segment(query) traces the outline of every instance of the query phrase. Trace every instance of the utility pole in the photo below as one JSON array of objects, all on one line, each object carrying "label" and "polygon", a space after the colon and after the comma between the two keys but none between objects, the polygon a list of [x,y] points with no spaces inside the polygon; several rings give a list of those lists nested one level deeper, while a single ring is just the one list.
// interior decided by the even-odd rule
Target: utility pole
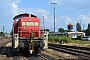
[{"label": "utility pole", "polygon": [[3,27],[3,34],[4,32],[4,25]]},{"label": "utility pole", "polygon": [[[1,33],[2,31],[2,25],[1,27]],[[1,21],[0,20],[0,22],[1,22]]]},{"label": "utility pole", "polygon": [[43,31],[45,29],[44,22],[44,16],[42,16],[43,18]]},{"label": "utility pole", "polygon": [[43,32],[45,28],[44,23],[45,25],[44,20],[44,16],[42,16],[43,18],[43,23],[42,21],[43,27]]},{"label": "utility pole", "polygon": [[83,20],[78,20],[80,21],[80,25],[81,25],[81,21]]},{"label": "utility pole", "polygon": [[42,21],[43,26],[42,33],[43,33],[42,37],[44,37],[44,32],[45,34],[44,28],[45,30],[44,23],[44,16],[40,16],[43,18],[43,23]]},{"label": "utility pole", "polygon": [[6,35],[7,33],[7,28],[6,30]]},{"label": "utility pole", "polygon": [[55,39],[55,5],[58,3],[50,3],[54,5],[54,41]]},{"label": "utility pole", "polygon": [[[81,25],[81,21],[83,20],[79,20],[80,22],[80,27]],[[82,26],[81,29],[82,31]]]},{"label": "utility pole", "polygon": [[84,23],[83,25],[83,32],[84,30]]}]

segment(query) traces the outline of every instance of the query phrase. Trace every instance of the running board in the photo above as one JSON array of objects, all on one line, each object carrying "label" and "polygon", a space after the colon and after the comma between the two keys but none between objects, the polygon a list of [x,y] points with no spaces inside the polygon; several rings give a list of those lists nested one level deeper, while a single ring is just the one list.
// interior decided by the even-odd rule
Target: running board
[{"label": "running board", "polygon": [[13,51],[19,51],[19,49],[17,48],[13,48]]}]

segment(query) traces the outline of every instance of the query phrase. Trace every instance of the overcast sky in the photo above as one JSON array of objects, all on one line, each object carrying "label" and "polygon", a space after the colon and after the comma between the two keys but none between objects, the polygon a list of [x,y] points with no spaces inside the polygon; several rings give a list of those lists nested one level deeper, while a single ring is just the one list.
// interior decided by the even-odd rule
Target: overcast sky
[{"label": "overcast sky", "polygon": [[[83,26],[84,24],[84,29],[86,29],[88,24],[89,22],[90,24],[90,0],[0,0],[0,32],[2,28],[2,26],[5,26],[5,32],[7,28],[8,33],[9,32],[10,32],[12,28],[13,21],[13,17],[18,14],[23,13],[28,13],[33,14],[37,16],[41,19],[41,23],[42,21],[42,17],[40,16],[44,16],[45,23],[45,27],[51,30],[52,32],[53,30],[53,22],[54,24],[53,15],[53,9],[54,5],[50,4],[54,2],[57,3],[56,8],[56,14],[55,18],[56,16],[56,22],[55,20],[56,26],[56,31],[58,31],[58,28],[62,28],[67,29],[67,24],[71,23],[75,26],[72,27],[74,27],[73,29],[75,32],[76,28],[76,23],[81,21],[82,28],[83,30]],[[41,25],[42,27],[42,24]]]}]

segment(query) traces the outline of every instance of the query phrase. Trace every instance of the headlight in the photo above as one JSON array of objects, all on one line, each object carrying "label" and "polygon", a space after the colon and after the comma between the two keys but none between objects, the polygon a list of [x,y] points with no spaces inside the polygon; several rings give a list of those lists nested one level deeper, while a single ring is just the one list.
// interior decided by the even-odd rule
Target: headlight
[{"label": "headlight", "polygon": [[18,38],[18,34],[15,34],[14,37],[17,38]]},{"label": "headlight", "polygon": [[20,42],[19,45],[20,48],[23,48],[24,47],[24,43],[22,42]]},{"label": "headlight", "polygon": [[15,34],[14,36],[14,40],[18,40],[18,34]]},{"label": "headlight", "polygon": [[30,40],[30,43],[33,43],[33,40]]}]

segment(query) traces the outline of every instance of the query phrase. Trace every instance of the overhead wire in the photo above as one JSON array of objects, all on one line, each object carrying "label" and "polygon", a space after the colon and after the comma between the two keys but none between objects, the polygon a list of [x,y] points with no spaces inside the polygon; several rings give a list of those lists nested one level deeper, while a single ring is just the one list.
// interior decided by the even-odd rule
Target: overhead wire
[{"label": "overhead wire", "polygon": [[70,3],[74,1],[72,0],[68,2],[63,4],[64,5],[60,5],[62,6],[70,4]]},{"label": "overhead wire", "polygon": [[[70,3],[74,1],[72,0],[68,2],[61,5],[62,6],[70,4]],[[50,10],[51,11],[54,9]],[[60,7],[59,5],[58,7]]]},{"label": "overhead wire", "polygon": [[73,10],[60,14],[61,15],[69,13],[80,10],[86,8],[90,7],[90,5],[88,6],[86,6]]},{"label": "overhead wire", "polygon": [[[90,7],[90,5],[82,7],[79,7],[79,0],[78,1],[78,8],[67,12],[57,15],[57,16],[70,13],[76,11],[83,9]],[[69,1],[72,2],[74,1]],[[68,1],[68,3],[69,3],[69,2]]]}]

